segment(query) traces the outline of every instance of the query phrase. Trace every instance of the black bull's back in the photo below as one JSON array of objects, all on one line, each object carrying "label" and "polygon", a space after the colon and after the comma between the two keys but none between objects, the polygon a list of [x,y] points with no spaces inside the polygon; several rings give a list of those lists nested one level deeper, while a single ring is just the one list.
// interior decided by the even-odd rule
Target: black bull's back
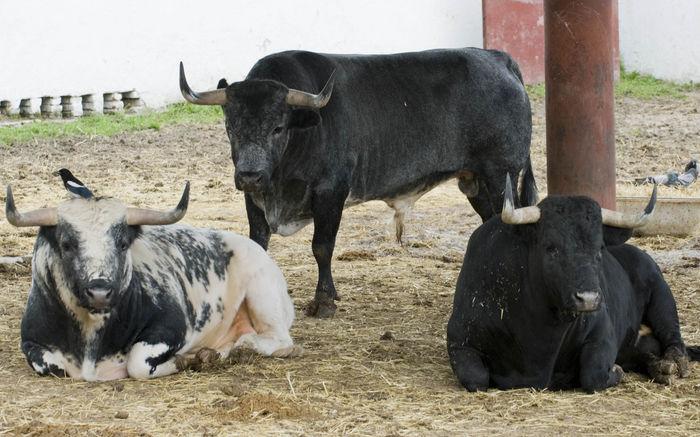
[{"label": "black bull's back", "polygon": [[[319,90],[333,71],[337,71],[333,94],[327,106],[320,110],[323,121],[317,129],[294,132],[284,157],[276,170],[277,179],[314,179],[316,183],[326,179],[344,179],[349,186],[349,196],[357,200],[386,199],[431,186],[465,171],[471,172],[500,188],[505,172],[517,173],[525,167],[529,152],[531,129],[530,105],[516,64],[505,53],[476,49],[454,49],[387,55],[332,55],[303,52],[285,52],[264,58],[254,66],[246,79],[275,79],[294,89]],[[498,211],[501,203],[497,200],[493,208]]]}]

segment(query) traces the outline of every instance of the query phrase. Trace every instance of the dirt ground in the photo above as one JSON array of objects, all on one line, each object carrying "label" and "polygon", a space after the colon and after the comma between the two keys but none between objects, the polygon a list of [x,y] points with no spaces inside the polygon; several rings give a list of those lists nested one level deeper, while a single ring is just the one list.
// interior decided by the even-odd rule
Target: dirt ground
[{"label": "dirt ground", "polygon": [[[287,360],[252,358],[204,372],[187,372],[157,380],[90,383],[33,375],[19,348],[19,326],[31,279],[29,266],[0,267],[0,434],[51,435],[182,435],[341,434],[368,435],[591,434],[698,435],[700,431],[700,365],[692,364],[692,375],[668,387],[649,382],[637,374],[627,374],[622,384],[599,394],[521,390],[469,394],[459,387],[449,367],[445,344],[445,330],[453,294],[467,240],[480,221],[452,181],[432,191],[419,202],[406,224],[405,246],[395,244],[389,223],[393,213],[381,202],[371,202],[345,211],[332,268],[342,298],[335,319],[317,320],[303,316],[303,306],[313,295],[317,271],[310,247],[312,226],[287,239],[273,236],[269,250],[286,275],[298,315],[291,335],[306,351],[302,357]],[[65,165],[100,195],[112,195],[132,204],[164,208],[176,204],[185,179],[192,180],[192,196],[185,222],[247,234],[243,196],[233,188],[231,163],[223,125],[169,127],[159,131],[126,134],[110,138],[84,136],[68,140],[46,140],[0,150],[0,183],[12,183],[19,208],[26,209],[54,204],[66,196],[59,179],[50,173]],[[681,100],[638,101],[625,98],[616,105],[618,180],[624,180],[683,167],[690,157],[697,157],[700,150],[700,92]],[[683,334],[688,344],[700,344],[699,238],[655,238],[633,239],[658,259],[678,301]],[[11,228],[3,218],[0,222],[0,255],[23,255],[31,253],[36,230]],[[533,101],[535,131],[532,150],[539,187],[546,187],[544,147],[544,102]]]}]

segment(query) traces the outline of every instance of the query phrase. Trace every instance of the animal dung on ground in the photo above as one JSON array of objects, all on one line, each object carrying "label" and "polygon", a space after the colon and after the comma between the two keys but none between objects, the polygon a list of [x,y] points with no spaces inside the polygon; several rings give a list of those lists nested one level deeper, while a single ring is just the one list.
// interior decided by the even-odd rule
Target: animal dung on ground
[{"label": "animal dung on ground", "polygon": [[394,340],[395,337],[391,331],[386,331],[380,336],[380,340],[388,341],[389,340]]},{"label": "animal dung on ground", "polygon": [[126,411],[118,411],[115,415],[114,417],[118,419],[126,419],[129,417],[129,413]]}]

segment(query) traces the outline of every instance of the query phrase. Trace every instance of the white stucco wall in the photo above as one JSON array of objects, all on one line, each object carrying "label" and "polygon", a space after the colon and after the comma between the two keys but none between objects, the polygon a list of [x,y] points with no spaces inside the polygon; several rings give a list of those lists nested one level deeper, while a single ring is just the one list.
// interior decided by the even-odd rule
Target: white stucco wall
[{"label": "white stucco wall", "polygon": [[620,36],[620,45],[622,61],[627,69],[642,72],[664,79],[683,82],[691,81],[700,82],[700,0],[619,0]]},{"label": "white stucco wall", "polygon": [[[198,89],[214,87],[221,76],[233,81],[242,79],[256,60],[268,54],[288,49],[302,49],[338,53],[386,53],[442,47],[482,46],[481,0],[197,0],[124,0],[114,1],[74,0],[0,0],[0,99],[11,99],[16,109],[20,98],[49,95],[97,93],[138,89],[146,104],[153,107],[181,100],[177,78],[179,61],[184,60],[190,83]],[[33,109],[38,110],[38,100],[34,100]]]}]

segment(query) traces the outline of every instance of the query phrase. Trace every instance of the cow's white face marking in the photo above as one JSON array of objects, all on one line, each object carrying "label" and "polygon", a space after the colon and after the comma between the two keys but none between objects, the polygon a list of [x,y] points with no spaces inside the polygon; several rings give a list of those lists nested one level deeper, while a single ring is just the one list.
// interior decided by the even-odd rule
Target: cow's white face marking
[{"label": "cow's white face marking", "polygon": [[114,199],[102,199],[98,201],[87,199],[76,199],[58,205],[59,220],[71,225],[79,233],[80,245],[80,254],[87,277],[91,279],[106,276],[110,271],[109,265],[113,262],[114,252],[118,245],[110,232],[112,226],[124,220],[126,213],[126,206]]}]

